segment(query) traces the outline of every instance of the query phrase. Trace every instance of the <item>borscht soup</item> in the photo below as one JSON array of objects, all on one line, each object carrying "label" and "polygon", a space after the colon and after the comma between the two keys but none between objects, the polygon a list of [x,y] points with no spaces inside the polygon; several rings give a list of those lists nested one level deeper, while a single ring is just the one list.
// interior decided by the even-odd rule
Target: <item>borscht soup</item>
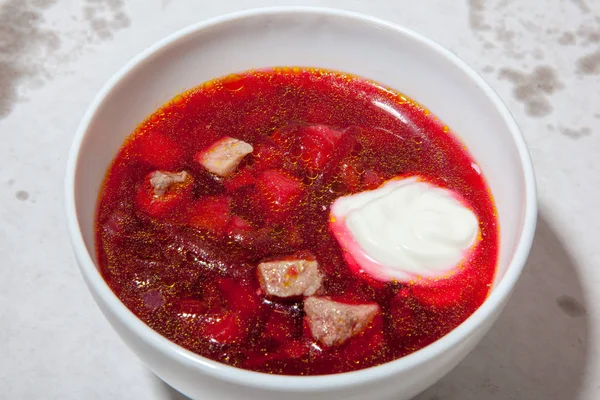
[{"label": "borscht soup", "polygon": [[447,126],[420,104],[385,86],[350,74],[315,68],[285,67],[244,72],[212,80],[173,98],[139,125],[122,146],[107,172],[99,197],[96,221],[96,245],[100,271],[110,288],[132,312],[154,330],[175,343],[199,355],[236,367],[273,374],[316,375],[346,372],[382,364],[410,354],[441,338],[468,318],[488,296],[496,269],[499,237],[494,201],[476,162]]}]

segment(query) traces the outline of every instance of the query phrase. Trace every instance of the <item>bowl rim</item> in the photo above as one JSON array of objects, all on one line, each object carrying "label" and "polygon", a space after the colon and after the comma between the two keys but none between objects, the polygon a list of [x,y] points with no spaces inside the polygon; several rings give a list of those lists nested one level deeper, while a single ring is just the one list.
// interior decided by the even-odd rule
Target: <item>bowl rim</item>
[{"label": "bowl rim", "polygon": [[[532,161],[524,138],[514,118],[502,100],[483,78],[454,53],[429,38],[397,24],[360,13],[325,7],[286,6],[248,9],[215,17],[190,25],[160,40],[141,52],[122,67],[106,82],[87,109],[75,134],[68,156],[65,178],[65,207],[68,231],[81,273],[89,287],[125,326],[148,345],[174,361],[200,373],[234,384],[266,390],[275,390],[291,392],[312,392],[335,389],[340,387],[351,388],[373,381],[383,379],[414,368],[439,356],[448,349],[457,346],[464,338],[473,334],[509,296],[525,264],[532,244],[537,217],[536,184]],[[360,370],[336,374],[309,376],[292,376],[261,373],[230,366],[202,357],[183,348],[153,330],[131,312],[110,289],[95,266],[92,256],[87,250],[78,221],[75,198],[75,182],[81,147],[86,138],[88,129],[97,111],[120,81],[135,72],[137,66],[164,48],[173,45],[194,33],[222,24],[250,18],[274,16],[283,14],[323,16],[347,19],[360,23],[368,23],[404,36],[441,55],[469,76],[491,101],[506,123],[518,152],[523,169],[525,186],[525,209],[520,239],[504,276],[482,305],[461,324],[443,337],[416,352],[390,362]]]}]

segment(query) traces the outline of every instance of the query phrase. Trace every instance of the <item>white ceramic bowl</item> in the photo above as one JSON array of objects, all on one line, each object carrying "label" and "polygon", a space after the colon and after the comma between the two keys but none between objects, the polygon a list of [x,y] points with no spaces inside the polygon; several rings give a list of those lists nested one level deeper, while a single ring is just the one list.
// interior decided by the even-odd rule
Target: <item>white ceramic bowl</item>
[{"label": "white ceramic bowl", "polygon": [[[508,110],[495,93],[475,72],[448,50],[416,33],[384,21],[348,12],[316,8],[275,8],[240,12],[193,25],[161,41],[132,60],[107,83],[90,106],[76,134],[69,158],[66,179],[66,207],[69,230],[76,257],[85,280],[102,311],[121,337],[148,367],[167,383],[193,399],[297,400],[314,399],[375,399],[392,397],[396,400],[408,399],[435,382],[450,370],[472,349],[491,326],[503,308],[524,265],[531,245],[536,223],[536,195],[533,169],[523,137]],[[160,336],[133,315],[110,290],[97,270],[94,248],[94,218],[98,191],[108,166],[128,134],[152,112],[175,95],[209,79],[252,68],[288,65],[315,66],[344,71],[372,79],[403,92],[427,107],[457,133],[480,165],[495,198],[500,222],[500,254],[497,276],[490,296],[474,314],[449,334],[427,347],[401,359],[376,367],[343,374],[312,377],[273,376],[229,367],[193,354]]]}]

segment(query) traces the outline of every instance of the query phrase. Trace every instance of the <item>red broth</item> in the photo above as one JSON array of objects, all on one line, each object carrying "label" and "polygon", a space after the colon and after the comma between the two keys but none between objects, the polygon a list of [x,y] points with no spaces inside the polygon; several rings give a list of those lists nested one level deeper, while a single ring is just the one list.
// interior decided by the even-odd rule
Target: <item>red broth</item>
[{"label": "red broth", "polygon": [[[361,78],[328,70],[295,68],[254,71],[210,81],[171,100],[140,125],[121,148],[108,171],[99,199],[96,226],[97,255],[103,277],[122,302],[150,327],[172,341],[200,355],[236,367],[275,374],[314,375],[352,371],[388,362],[416,351],[444,336],[471,315],[487,297],[497,268],[498,232],[494,203],[484,179],[466,149],[441,122],[426,109],[401,94]],[[435,184],[454,190],[467,202],[480,221],[481,240],[458,274],[434,284],[389,282],[380,284],[350,272],[339,246],[328,229],[329,207],[337,197],[373,188],[398,175],[418,175]],[[314,254],[324,275],[324,295],[352,303],[376,302],[382,309],[366,330],[339,346],[327,348],[315,343],[304,321],[302,299],[278,299],[265,296],[256,277],[256,265],[269,257],[286,256],[302,251]],[[196,154],[227,135],[251,143],[254,148],[231,177],[216,178],[194,160]],[[187,171],[194,181],[182,184],[181,197],[165,208],[144,209],[148,174],[156,170]],[[298,151],[298,138],[304,130],[318,123],[343,132],[342,141],[333,146],[314,145],[303,153]],[[266,184],[266,174],[276,174]]]}]

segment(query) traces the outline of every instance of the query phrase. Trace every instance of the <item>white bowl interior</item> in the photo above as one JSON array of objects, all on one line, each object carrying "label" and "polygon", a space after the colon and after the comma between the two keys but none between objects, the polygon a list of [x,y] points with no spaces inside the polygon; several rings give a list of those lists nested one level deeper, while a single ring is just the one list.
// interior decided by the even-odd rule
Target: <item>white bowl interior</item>
[{"label": "white bowl interior", "polygon": [[525,192],[524,174],[519,154],[510,133],[511,128],[495,104],[460,67],[449,62],[445,56],[410,34],[400,35],[395,31],[382,29],[372,24],[316,15],[300,18],[293,13],[226,22],[192,34],[173,43],[150,56],[126,75],[104,99],[89,126],[78,159],[75,189],[77,215],[88,251],[94,255],[94,217],[97,194],[107,168],[126,137],[151,113],[175,95],[210,79],[246,69],[274,66],[306,66],[327,68],[348,72],[374,80],[404,93],[429,109],[450,127],[463,141],[482,169],[496,202],[501,230],[501,244],[496,285],[505,273],[521,235],[524,216]]}]

